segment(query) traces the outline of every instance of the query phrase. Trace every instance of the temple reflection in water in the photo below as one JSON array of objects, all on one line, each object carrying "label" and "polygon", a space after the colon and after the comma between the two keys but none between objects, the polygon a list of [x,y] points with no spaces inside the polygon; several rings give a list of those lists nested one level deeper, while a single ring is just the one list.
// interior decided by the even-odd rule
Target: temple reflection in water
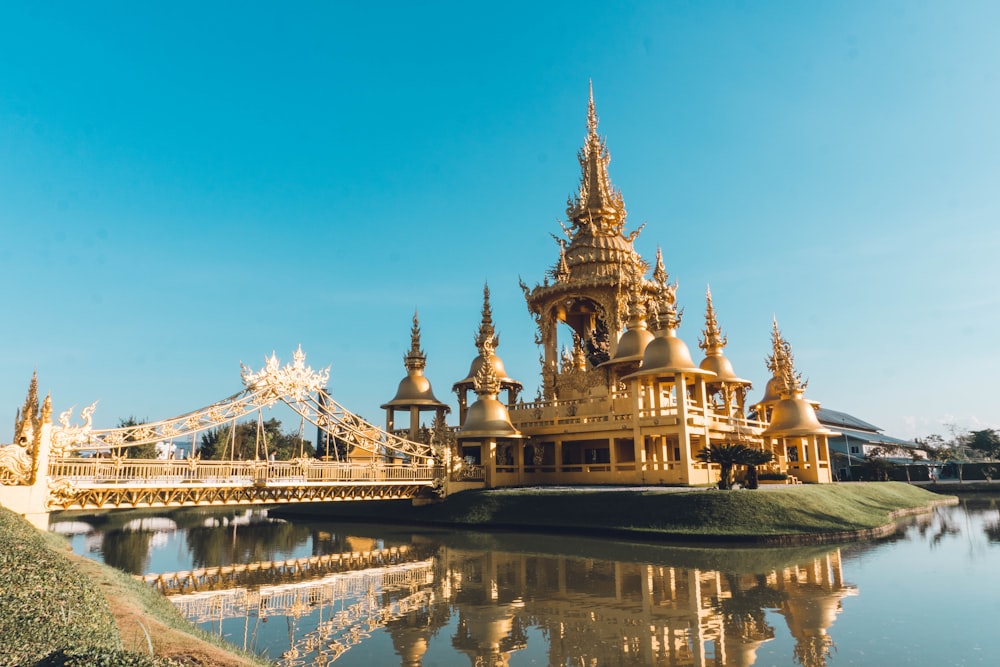
[{"label": "temple reflection in water", "polygon": [[[605,665],[754,665],[760,648],[780,634],[793,643],[793,659],[804,666],[824,665],[834,645],[830,633],[844,597],[857,593],[855,587],[844,582],[839,548],[755,573],[739,574],[701,568],[563,556],[538,555],[460,547],[430,542],[383,549],[374,540],[352,539],[356,552],[298,561],[240,566],[255,571],[255,583],[237,578],[229,589],[219,576],[201,581],[202,591],[170,596],[190,619],[226,635],[227,640],[252,650],[262,622],[270,621],[288,629],[288,639],[278,665],[327,665],[358,649],[377,632],[388,633],[401,666],[420,666],[430,651],[455,650],[466,655],[470,666],[507,666],[515,655],[525,650],[548,664],[587,667]],[[778,552],[771,560],[789,558],[789,552]],[[448,664],[456,664],[453,651]]]}]

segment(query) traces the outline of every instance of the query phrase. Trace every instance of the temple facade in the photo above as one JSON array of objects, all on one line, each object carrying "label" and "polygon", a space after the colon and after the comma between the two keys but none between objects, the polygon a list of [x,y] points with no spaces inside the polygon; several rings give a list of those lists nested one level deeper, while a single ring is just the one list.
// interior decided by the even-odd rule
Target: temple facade
[{"label": "temple facade", "polygon": [[[587,112],[587,135],[578,157],[582,175],[577,192],[569,199],[556,259],[535,286],[520,285],[537,328],[536,341],[540,346],[541,384],[534,400],[520,398],[522,384],[508,375],[497,351],[499,343],[486,288],[476,346],[478,351],[467,377],[454,384],[459,406],[459,428],[449,442],[437,427],[438,444],[447,451],[452,481],[483,484],[488,487],[555,484],[706,485],[717,483],[722,468],[705,453],[738,444],[761,453],[760,478],[766,482],[832,482],[828,437],[836,434],[816,420],[817,403],[804,398],[805,384],[796,370],[790,346],[774,322],[768,368],[771,374],[761,401],[750,403],[751,382],[738,376],[724,352],[728,342],[718,322],[710,291],[706,292],[704,322],[698,345],[704,356],[698,364],[679,333],[682,317],[677,305],[677,284],[670,281],[659,249],[652,263],[641,257],[633,245],[643,228],[628,231],[623,196],[612,184],[608,172],[610,156],[604,139],[599,134],[592,89]],[[438,408],[427,383],[426,394],[417,405]]]}]

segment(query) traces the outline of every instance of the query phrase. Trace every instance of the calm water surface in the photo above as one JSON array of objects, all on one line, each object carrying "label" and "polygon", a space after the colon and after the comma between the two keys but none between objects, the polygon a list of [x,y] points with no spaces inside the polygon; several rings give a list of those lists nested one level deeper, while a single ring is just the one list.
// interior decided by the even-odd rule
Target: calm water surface
[{"label": "calm water surface", "polygon": [[56,515],[51,529],[71,536],[74,551],[136,574],[149,574],[182,612],[206,630],[283,665],[436,665],[598,667],[628,665],[1000,665],[1000,498],[969,499],[913,520],[894,539],[870,543],[790,549],[686,548],[582,538],[459,532],[370,525],[279,520],[263,510],[190,510]]}]

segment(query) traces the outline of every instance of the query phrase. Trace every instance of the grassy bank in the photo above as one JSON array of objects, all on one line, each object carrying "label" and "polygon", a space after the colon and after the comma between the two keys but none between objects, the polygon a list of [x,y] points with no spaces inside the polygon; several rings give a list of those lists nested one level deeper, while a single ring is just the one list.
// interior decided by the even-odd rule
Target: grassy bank
[{"label": "grassy bank", "polygon": [[373,521],[411,522],[465,527],[557,531],[691,541],[745,541],[767,543],[803,543],[873,536],[898,514],[943,502],[942,496],[907,484],[891,483],[812,485],[729,492],[702,490],[549,487],[472,491],[451,495],[439,504],[415,507],[407,501],[332,504],[323,506],[305,505],[273,511],[277,514]]},{"label": "grassy bank", "polygon": [[39,531],[15,514],[0,507],[0,664],[19,666],[73,666],[108,665],[140,667],[178,665],[218,665],[235,667],[266,664],[233,653],[208,635],[197,630],[162,596],[125,573],[72,554],[63,538]]}]

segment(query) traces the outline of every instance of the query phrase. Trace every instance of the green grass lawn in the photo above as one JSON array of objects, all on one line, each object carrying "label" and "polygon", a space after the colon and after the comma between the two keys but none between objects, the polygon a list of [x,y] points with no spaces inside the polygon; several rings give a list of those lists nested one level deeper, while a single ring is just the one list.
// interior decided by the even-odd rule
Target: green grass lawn
[{"label": "green grass lawn", "polygon": [[651,537],[671,537],[695,539],[740,539],[785,536],[815,536],[873,529],[891,522],[893,512],[924,507],[943,500],[941,496],[904,483],[805,485],[750,491],[639,489],[612,488],[536,487],[463,492],[448,497],[442,503],[414,508],[408,501],[388,502],[344,503],[325,507],[301,506],[290,511],[339,518],[409,522],[439,523],[464,526],[563,530],[598,533],[627,531]]}]

